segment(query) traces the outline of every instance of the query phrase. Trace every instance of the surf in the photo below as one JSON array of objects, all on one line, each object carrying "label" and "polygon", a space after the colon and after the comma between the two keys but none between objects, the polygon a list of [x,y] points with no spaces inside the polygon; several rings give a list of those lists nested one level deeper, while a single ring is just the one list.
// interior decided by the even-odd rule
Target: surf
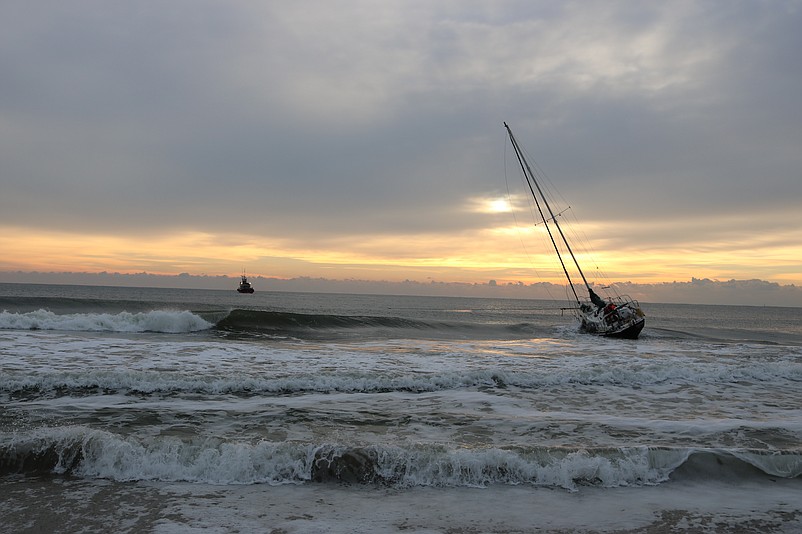
[{"label": "surf", "polygon": [[119,481],[143,481],[150,480],[215,484],[267,484],[272,485],[316,483],[376,484],[393,487],[486,487],[497,484],[545,486],[575,491],[582,486],[613,487],[655,485],[675,479],[715,479],[728,481],[769,478],[795,478],[802,475],[802,457],[799,453],[741,449],[634,447],[606,448],[534,447],[464,449],[432,444],[381,444],[358,446],[341,443],[306,443],[232,440],[212,437],[185,439],[173,436],[139,438],[78,426],[70,426],[16,433],[0,445],[0,474],[52,474],[93,479],[107,479]]},{"label": "surf", "polygon": [[226,337],[315,340],[338,340],[357,339],[361,340],[394,338],[427,339],[513,339],[530,337],[540,332],[532,323],[496,324],[466,320],[459,321],[414,319],[400,316],[322,314],[250,309],[233,309],[223,318],[216,321],[214,329]]},{"label": "surf", "polygon": [[80,313],[58,314],[42,308],[28,313],[0,312],[0,330],[44,330],[61,331],[139,333],[149,332],[162,333],[186,333],[207,330],[215,326],[201,317],[189,311],[154,310],[134,313],[129,312],[109,313]]}]

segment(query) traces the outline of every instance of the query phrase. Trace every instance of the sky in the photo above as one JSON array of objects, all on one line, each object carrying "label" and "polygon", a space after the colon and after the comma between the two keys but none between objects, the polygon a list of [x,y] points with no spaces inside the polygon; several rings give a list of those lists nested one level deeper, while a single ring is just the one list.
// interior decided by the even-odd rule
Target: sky
[{"label": "sky", "polygon": [[7,1],[0,13],[0,272],[147,273],[161,275],[236,276],[244,270],[253,276],[426,283],[561,282],[561,272],[538,227],[532,224],[503,124],[508,121],[518,139],[559,192],[578,233],[589,245],[579,260],[611,281],[650,285],[697,280],[760,280],[782,285],[802,283],[802,1],[441,1],[203,1]]}]

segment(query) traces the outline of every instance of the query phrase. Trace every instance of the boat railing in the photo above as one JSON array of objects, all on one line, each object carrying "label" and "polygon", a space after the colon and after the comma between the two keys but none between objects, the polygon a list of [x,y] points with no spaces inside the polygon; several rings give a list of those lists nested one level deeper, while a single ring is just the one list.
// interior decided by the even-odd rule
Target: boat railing
[{"label": "boat railing", "polygon": [[[608,305],[612,304],[615,309],[623,307],[629,308],[635,311],[640,310],[640,305],[638,301],[626,295],[616,295],[614,296],[607,296],[604,300]],[[588,298],[581,298],[578,306],[572,306],[559,308],[563,311],[580,311],[592,309],[598,307]],[[605,315],[609,315],[606,312]]]},{"label": "boat railing", "polygon": [[626,305],[633,308],[640,308],[639,302],[637,300],[633,299],[627,295],[621,295],[611,298],[609,298],[608,301],[613,302],[617,306],[622,305]]},{"label": "boat railing", "polygon": [[[637,300],[631,298],[627,295],[618,295],[610,297],[606,297],[604,301],[608,304],[603,308],[599,308],[587,298],[581,300],[578,307],[566,308],[562,310],[572,310],[574,314],[579,314],[583,311],[598,309],[600,318],[608,325],[612,326],[626,323],[630,321],[636,316],[642,316],[639,303]],[[631,310],[632,314],[628,313],[621,313],[625,309]]]}]

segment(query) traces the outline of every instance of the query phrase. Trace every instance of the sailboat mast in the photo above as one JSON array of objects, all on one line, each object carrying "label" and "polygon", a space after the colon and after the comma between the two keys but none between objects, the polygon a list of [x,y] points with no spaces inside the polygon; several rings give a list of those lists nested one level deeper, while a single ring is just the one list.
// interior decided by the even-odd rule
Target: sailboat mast
[{"label": "sailboat mast", "polygon": [[541,218],[543,222],[568,282],[571,289],[577,302],[580,302],[569,273],[567,269],[550,227],[541,207],[538,196],[535,192],[535,187],[548,211],[551,219],[557,228],[563,242],[566,246],[585,284],[589,288],[588,284],[560,227],[551,208],[546,199],[530,167],[528,162],[525,158],[510,128],[505,121],[504,125],[508,132],[510,139],[532,195]]},{"label": "sailboat mast", "polygon": [[[558,231],[561,239],[569,253],[579,274],[589,293],[592,297],[593,292],[562,230],[553,211],[536,178],[511,131],[510,127],[505,122],[504,125],[507,130],[524,173],[527,178],[527,182],[534,198],[542,219],[548,230],[548,223],[540,207],[539,203],[532,187],[532,182],[538,192]],[[571,280],[556,244],[550,230],[549,235],[551,240],[570,285],[575,296],[579,302]]]}]

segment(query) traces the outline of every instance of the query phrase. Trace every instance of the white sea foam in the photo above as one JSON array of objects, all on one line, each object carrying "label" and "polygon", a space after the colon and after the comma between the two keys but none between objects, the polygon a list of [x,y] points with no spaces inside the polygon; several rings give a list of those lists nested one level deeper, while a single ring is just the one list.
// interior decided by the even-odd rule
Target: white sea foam
[{"label": "white sea foam", "polygon": [[142,332],[184,333],[205,330],[214,326],[200,317],[188,311],[155,310],[146,312],[135,313],[123,312],[115,314],[95,313],[59,315],[47,310],[40,309],[32,312],[22,313],[0,312],[0,329],[23,330],[44,330],[133,333]]},{"label": "white sea foam", "polygon": [[[75,388],[95,387],[112,390],[133,390],[141,392],[176,391],[207,393],[370,392],[404,391],[429,392],[470,388],[518,388],[535,391],[545,388],[568,388],[571,395],[575,392],[615,395],[619,388],[640,387],[639,394],[657,394],[670,391],[676,401],[683,400],[693,386],[705,387],[708,395],[726,387],[729,398],[752,395],[749,384],[788,384],[783,388],[792,393],[802,381],[802,362],[798,354],[761,354],[762,346],[752,347],[756,357],[738,358],[693,358],[680,353],[571,356],[559,358],[519,357],[522,349],[548,354],[552,343],[500,344],[424,342],[420,340],[357,344],[306,344],[292,345],[232,342],[207,339],[202,342],[152,338],[123,339],[50,332],[4,331],[0,351],[14,356],[5,362],[6,373],[0,376],[0,390]],[[162,332],[190,331],[212,326],[189,312],[151,312],[140,314],[54,316],[49,311],[26,314],[0,314],[0,328],[67,328],[72,322],[84,329],[114,328],[121,333],[151,330]],[[113,325],[97,319],[102,317],[115,319]]]},{"label": "white sea foam", "polygon": [[379,480],[401,487],[435,486],[446,487],[483,487],[494,484],[526,484],[564,488],[573,492],[580,485],[610,487],[656,484],[667,480],[670,473],[688,459],[688,450],[651,450],[645,447],[593,451],[581,450],[537,449],[530,451],[496,449],[469,449],[419,445],[406,446],[380,445],[358,448],[334,444],[311,444],[267,441],[243,442],[209,438],[186,441],[173,437],[156,437],[143,440],[79,426],[69,426],[8,435],[0,443],[0,452],[14,456],[52,454],[56,462],[53,471],[89,478],[105,478],[120,481],[158,480],[224,484],[294,484],[326,479],[330,475],[364,481]]},{"label": "white sea foam", "polygon": [[[228,441],[221,438],[196,438],[189,441],[170,436],[137,438],[79,426],[66,426],[5,435],[0,443],[0,453],[11,458],[52,458],[52,471],[87,478],[102,478],[120,481],[178,481],[214,484],[295,484],[334,479],[361,482],[380,481],[398,487],[485,487],[496,484],[558,487],[574,492],[581,486],[613,487],[652,485],[663,483],[695,454],[697,467],[703,462],[708,476],[728,463],[727,458],[737,458],[758,468],[767,475],[794,478],[800,475],[802,460],[798,454],[768,454],[751,451],[690,448],[627,447],[607,449],[572,449],[552,448],[516,449],[486,448],[468,449],[419,444],[357,447],[328,443],[320,444],[267,441]],[[737,465],[731,465],[723,476],[752,476]]]}]

